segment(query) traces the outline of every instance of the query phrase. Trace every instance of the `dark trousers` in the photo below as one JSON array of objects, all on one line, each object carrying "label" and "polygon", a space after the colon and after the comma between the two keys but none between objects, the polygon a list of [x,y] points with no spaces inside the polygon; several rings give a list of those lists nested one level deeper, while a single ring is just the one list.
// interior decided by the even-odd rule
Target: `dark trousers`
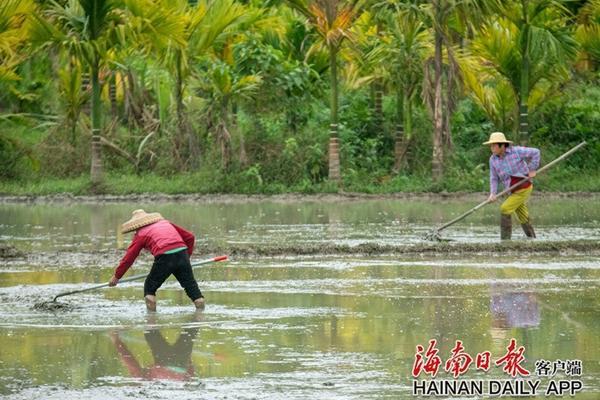
[{"label": "dark trousers", "polygon": [[169,254],[163,254],[156,257],[152,266],[151,270],[144,283],[144,296],[149,295],[155,295],[157,290],[172,273],[185,291],[189,298],[193,301],[201,297],[203,297],[194,276],[187,251],[183,250],[178,252]]},{"label": "dark trousers", "polygon": [[195,328],[186,328],[181,331],[179,337],[175,343],[171,344],[166,340],[158,329],[154,329],[144,332],[145,338],[152,352],[155,364],[165,367],[172,366],[176,366],[182,368],[187,369],[191,361],[191,356],[195,339],[200,328]]}]

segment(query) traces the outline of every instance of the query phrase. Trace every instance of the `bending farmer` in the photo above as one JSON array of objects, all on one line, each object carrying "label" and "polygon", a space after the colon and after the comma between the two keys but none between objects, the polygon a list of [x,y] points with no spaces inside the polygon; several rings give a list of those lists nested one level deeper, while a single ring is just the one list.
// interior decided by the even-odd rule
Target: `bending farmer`
[{"label": "bending farmer", "polygon": [[[490,172],[490,190],[489,201],[495,201],[499,180],[507,188],[527,177],[532,178],[536,176],[536,171],[540,162],[540,150],[535,148],[512,146],[512,142],[506,139],[504,134],[500,132],[495,132],[490,135],[489,140],[482,144],[490,146],[492,154],[489,160]],[[532,238],[536,237],[529,215],[528,207],[526,203],[532,192],[533,186],[530,180],[512,190],[511,195],[500,205],[501,217],[501,240],[510,240],[512,231],[511,215],[515,213],[527,237]]]},{"label": "bending farmer", "polygon": [[189,258],[193,251],[195,239],[192,233],[166,220],[158,213],[147,213],[143,210],[134,210],[131,219],[122,225],[122,233],[136,231],[132,241],[108,285],[114,287],[134,262],[142,249],[149,250],[155,258],[150,272],[146,278],[144,285],[144,296],[148,311],[156,311],[156,291],[172,273],[198,309],[204,308],[205,301],[195,279]]}]

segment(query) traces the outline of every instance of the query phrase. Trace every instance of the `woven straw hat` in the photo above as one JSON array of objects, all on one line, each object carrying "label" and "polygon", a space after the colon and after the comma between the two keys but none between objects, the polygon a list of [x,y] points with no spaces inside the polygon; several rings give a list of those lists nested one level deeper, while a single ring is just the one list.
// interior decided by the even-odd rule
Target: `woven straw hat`
[{"label": "woven straw hat", "polygon": [[163,219],[162,215],[159,213],[146,213],[143,209],[139,209],[132,212],[132,218],[124,223],[122,225],[121,229],[122,233],[130,232],[151,224],[159,221]]},{"label": "woven straw hat", "polygon": [[487,145],[497,143],[512,143],[512,141],[507,140],[503,132],[494,132],[493,133],[492,132],[488,141],[483,143],[483,145]]}]

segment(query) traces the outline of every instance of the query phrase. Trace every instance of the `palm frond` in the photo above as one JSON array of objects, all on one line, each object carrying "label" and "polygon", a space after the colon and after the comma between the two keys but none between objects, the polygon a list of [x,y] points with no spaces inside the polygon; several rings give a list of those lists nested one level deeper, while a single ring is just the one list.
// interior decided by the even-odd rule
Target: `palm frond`
[{"label": "palm frond", "polygon": [[338,50],[341,46],[344,39],[354,40],[350,29],[355,20],[359,17],[361,8],[365,0],[289,0],[288,3],[305,17],[325,42],[328,47]]},{"label": "palm frond", "polygon": [[79,0],[79,4],[80,4],[86,17],[85,30],[86,36],[91,40],[98,40],[102,34],[106,29],[108,21],[107,16],[117,5],[115,0]]},{"label": "palm frond", "polygon": [[247,10],[245,6],[232,0],[215,0],[213,1],[206,1],[207,10],[200,24],[197,25],[194,35],[190,39],[190,48],[193,53],[198,54],[202,54],[212,47],[218,39],[224,39],[227,34],[235,32],[236,26],[244,21]]},{"label": "palm frond", "polygon": [[578,21],[579,23],[576,29],[575,37],[581,46],[581,48],[595,60],[600,63],[600,0],[590,0],[583,6],[578,15]]}]

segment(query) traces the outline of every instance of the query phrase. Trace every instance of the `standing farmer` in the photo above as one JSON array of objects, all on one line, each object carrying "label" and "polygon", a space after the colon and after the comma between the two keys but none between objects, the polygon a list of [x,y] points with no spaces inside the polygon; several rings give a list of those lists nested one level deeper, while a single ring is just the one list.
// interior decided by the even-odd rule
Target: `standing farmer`
[{"label": "standing farmer", "polygon": [[203,309],[205,302],[194,276],[189,259],[193,251],[195,238],[192,233],[166,220],[158,213],[148,213],[140,209],[132,212],[132,218],[122,225],[122,233],[136,231],[131,243],[128,248],[126,253],[109,282],[109,286],[115,286],[134,262],[142,249],[148,249],[155,258],[150,272],[146,278],[144,285],[144,296],[148,311],[156,311],[156,291],[172,273],[198,309]]},{"label": "standing farmer", "polygon": [[[535,148],[512,146],[512,142],[506,139],[504,134],[500,132],[493,132],[488,141],[483,145],[489,145],[492,153],[489,161],[490,171],[490,190],[489,201],[495,201],[499,180],[507,188],[527,177],[534,178],[540,162],[540,150]],[[526,203],[532,192],[533,186],[530,180],[513,189],[510,196],[500,205],[501,217],[501,240],[510,240],[512,231],[511,215],[515,213],[527,237],[532,238],[536,236],[530,220],[528,208]]]}]

